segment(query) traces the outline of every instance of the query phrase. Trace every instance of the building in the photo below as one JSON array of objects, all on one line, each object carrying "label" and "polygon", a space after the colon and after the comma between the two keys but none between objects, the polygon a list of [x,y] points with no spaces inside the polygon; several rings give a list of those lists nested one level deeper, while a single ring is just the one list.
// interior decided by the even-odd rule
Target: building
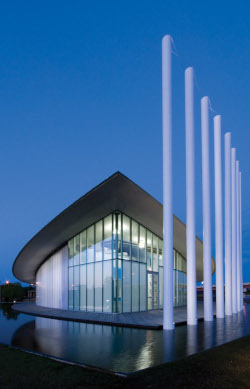
[{"label": "building", "polygon": [[[81,310],[116,313],[123,312],[135,312],[163,308],[163,224],[162,205],[132,181],[119,172],[117,172],[79,199],[55,218],[30,240],[17,257],[13,266],[13,273],[15,277],[24,282],[32,283],[36,282],[36,303],[41,306],[73,310]],[[175,215],[173,219],[174,243],[174,306],[186,305],[186,227]],[[197,237],[196,241],[197,261],[197,281],[203,281],[203,250],[202,243]],[[213,273],[215,270],[215,265],[213,260]]]}]

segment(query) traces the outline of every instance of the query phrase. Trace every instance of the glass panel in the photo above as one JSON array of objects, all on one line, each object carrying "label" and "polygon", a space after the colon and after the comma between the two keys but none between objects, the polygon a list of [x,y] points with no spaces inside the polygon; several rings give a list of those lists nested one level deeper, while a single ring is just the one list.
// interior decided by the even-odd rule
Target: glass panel
[{"label": "glass panel", "polygon": [[79,265],[80,253],[80,236],[78,235],[77,234],[74,238],[74,266]]},{"label": "glass panel", "polygon": [[80,310],[82,310],[86,311],[86,295],[87,297],[86,290],[86,265],[81,265],[80,268]]},{"label": "glass panel", "polygon": [[153,282],[152,275],[153,274],[148,274],[148,310],[152,309],[152,303],[153,289],[153,285],[152,280]]},{"label": "glass panel", "polygon": [[95,226],[95,260],[98,261],[102,261],[102,246],[103,234],[102,219],[101,221],[97,222]]},{"label": "glass panel", "polygon": [[92,263],[87,265],[87,310],[89,311],[93,311],[94,309],[94,264]]},{"label": "glass panel", "polygon": [[69,266],[73,266],[74,250],[74,239],[71,239],[68,243],[68,250],[69,262]]},{"label": "glass panel", "polygon": [[153,277],[153,307],[154,309],[158,309],[158,275],[154,274]]},{"label": "glass panel", "polygon": [[142,311],[146,310],[146,265],[142,263],[140,263],[140,310]]},{"label": "glass panel", "polygon": [[103,312],[112,312],[112,261],[108,261],[103,263]]},{"label": "glass panel", "polygon": [[113,234],[113,258],[117,258],[117,241],[118,243],[117,238],[118,238],[117,233],[118,228],[117,223],[117,215],[115,214],[113,214],[113,232],[112,230]]},{"label": "glass panel", "polygon": [[131,262],[123,261],[123,312],[131,312]]},{"label": "glass panel", "polygon": [[117,282],[117,306],[116,308],[118,313],[121,312],[122,312],[122,261],[120,260],[118,260],[118,272],[117,277],[118,275]]},{"label": "glass panel", "polygon": [[159,308],[162,309],[163,307],[163,267],[159,267]]},{"label": "glass panel", "polygon": [[121,235],[121,215],[119,212],[118,217],[118,258],[122,258],[121,247],[121,238],[122,240]]},{"label": "glass panel", "polygon": [[153,236],[153,271],[158,272],[158,237],[154,235]]},{"label": "glass panel", "polygon": [[112,215],[110,215],[105,218],[104,219],[104,239],[103,243],[104,255],[104,260],[107,260],[112,259]]},{"label": "glass panel", "polygon": [[87,262],[89,263],[94,261],[94,226],[92,226],[87,229]]},{"label": "glass panel", "polygon": [[139,241],[139,228],[138,223],[133,220],[132,221],[132,243],[133,243],[138,245]]},{"label": "glass panel", "polygon": [[123,220],[122,224],[123,232],[123,259],[130,260],[131,253],[130,232],[130,218],[125,215],[123,215]]},{"label": "glass panel", "polygon": [[148,270],[152,270],[152,233],[150,233],[147,229],[147,268]]},{"label": "glass panel", "polygon": [[113,260],[113,291],[113,306],[112,310],[113,312],[117,312],[117,270],[116,268],[117,264],[117,260]]},{"label": "glass panel", "polygon": [[135,312],[139,311],[139,263],[137,262],[132,262],[132,311]]},{"label": "glass panel", "polygon": [[70,267],[69,270],[69,296],[68,294],[69,298],[69,301],[68,306],[69,304],[69,309],[73,309],[74,305],[73,304],[73,289],[74,285],[73,280],[73,267]]},{"label": "glass panel", "polygon": [[95,311],[97,311],[101,312],[102,310],[102,264],[100,261],[99,263],[95,263]]},{"label": "glass panel", "polygon": [[132,220],[132,248],[131,252],[132,260],[137,261],[139,260],[139,230],[138,223]]},{"label": "glass panel", "polygon": [[139,239],[140,239],[139,243],[140,261],[146,263],[146,229],[144,227],[140,226],[139,229],[140,236]]},{"label": "glass panel", "polygon": [[74,310],[79,310],[79,296],[79,266],[74,266]]},{"label": "glass panel", "polygon": [[84,264],[86,263],[87,253],[87,241],[86,230],[84,230],[84,231],[80,233],[80,264]]},{"label": "glass panel", "polygon": [[159,241],[159,266],[163,266],[163,242],[160,238]]}]

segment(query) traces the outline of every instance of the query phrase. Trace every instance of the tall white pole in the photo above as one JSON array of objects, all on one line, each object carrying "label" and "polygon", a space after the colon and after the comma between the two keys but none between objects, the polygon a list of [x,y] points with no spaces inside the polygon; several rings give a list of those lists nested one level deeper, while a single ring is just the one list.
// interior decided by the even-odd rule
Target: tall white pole
[{"label": "tall white pole", "polygon": [[239,178],[239,184],[240,192],[239,196],[240,200],[240,265],[241,283],[241,311],[243,308],[243,271],[242,254],[242,182],[241,184],[242,175],[240,171]]},{"label": "tall white pole", "polygon": [[213,312],[212,289],[212,268],[211,245],[211,226],[210,203],[210,178],[209,155],[209,98],[206,96],[201,99],[201,129],[202,151],[202,188],[203,210],[203,269],[204,291],[204,321],[213,321]]},{"label": "tall white pole", "polygon": [[231,154],[232,177],[231,187],[232,185],[232,311],[233,313],[237,313],[237,246],[236,235],[237,231],[236,224],[237,223],[236,216],[236,149],[232,147]]},{"label": "tall white pole", "polygon": [[163,289],[164,293],[163,304],[163,329],[170,330],[174,329],[173,300],[173,222],[172,199],[172,73],[171,36],[167,35],[162,38],[162,99],[163,153],[163,257],[164,261],[163,274]]},{"label": "tall white pole", "polygon": [[214,164],[215,186],[215,233],[216,255],[216,318],[224,318],[224,281],[223,258],[223,225],[222,202],[222,168],[221,145],[221,115],[214,116]]},{"label": "tall white pole", "polygon": [[231,133],[227,132],[224,137],[225,153],[225,315],[232,315],[232,213],[231,182]]},{"label": "tall white pole", "polygon": [[241,309],[241,290],[240,261],[240,209],[239,188],[239,161],[236,161],[236,221],[237,235],[236,239],[237,249],[237,305],[238,313]]},{"label": "tall white pole", "polygon": [[195,223],[195,161],[194,138],[194,72],[192,67],[188,67],[185,72],[185,121],[186,143],[186,234],[187,256],[187,325],[197,325],[197,306],[196,283],[196,246]]}]

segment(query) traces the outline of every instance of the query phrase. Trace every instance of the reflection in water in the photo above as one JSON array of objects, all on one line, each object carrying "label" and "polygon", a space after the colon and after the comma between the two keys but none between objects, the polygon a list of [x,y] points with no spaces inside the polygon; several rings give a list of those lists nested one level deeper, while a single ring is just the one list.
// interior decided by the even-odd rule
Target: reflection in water
[{"label": "reflection in water", "polygon": [[11,305],[14,303],[0,303],[0,316],[4,317],[8,320],[12,320],[10,319],[16,320],[18,316],[20,313],[11,309]]},{"label": "reflection in water", "polygon": [[[17,329],[12,337],[11,344],[17,346],[74,362],[95,366],[119,372],[127,373],[184,357],[232,340],[250,333],[250,304],[243,312],[224,319],[218,319],[211,322],[199,322],[198,326],[177,326],[174,331],[161,331],[125,328],[48,319],[38,317],[31,321],[30,320]],[[21,314],[22,318],[30,318]]]}]

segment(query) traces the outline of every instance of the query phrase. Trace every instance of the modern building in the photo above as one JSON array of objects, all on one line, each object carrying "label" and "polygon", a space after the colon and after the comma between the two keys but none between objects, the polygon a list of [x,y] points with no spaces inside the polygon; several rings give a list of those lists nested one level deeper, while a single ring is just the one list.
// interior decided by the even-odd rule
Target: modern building
[{"label": "modern building", "polygon": [[[36,305],[64,309],[115,313],[124,312],[134,312],[163,308],[163,209],[161,204],[141,188],[121,173],[117,172],[79,199],[55,218],[30,240],[17,257],[13,266],[13,273],[21,282],[36,283],[37,296]],[[173,219],[174,245],[174,306],[186,305],[186,227],[175,215]],[[196,237],[197,266],[196,273],[197,281],[203,281],[203,243]],[[215,270],[215,265],[213,260],[213,273]]]}]

